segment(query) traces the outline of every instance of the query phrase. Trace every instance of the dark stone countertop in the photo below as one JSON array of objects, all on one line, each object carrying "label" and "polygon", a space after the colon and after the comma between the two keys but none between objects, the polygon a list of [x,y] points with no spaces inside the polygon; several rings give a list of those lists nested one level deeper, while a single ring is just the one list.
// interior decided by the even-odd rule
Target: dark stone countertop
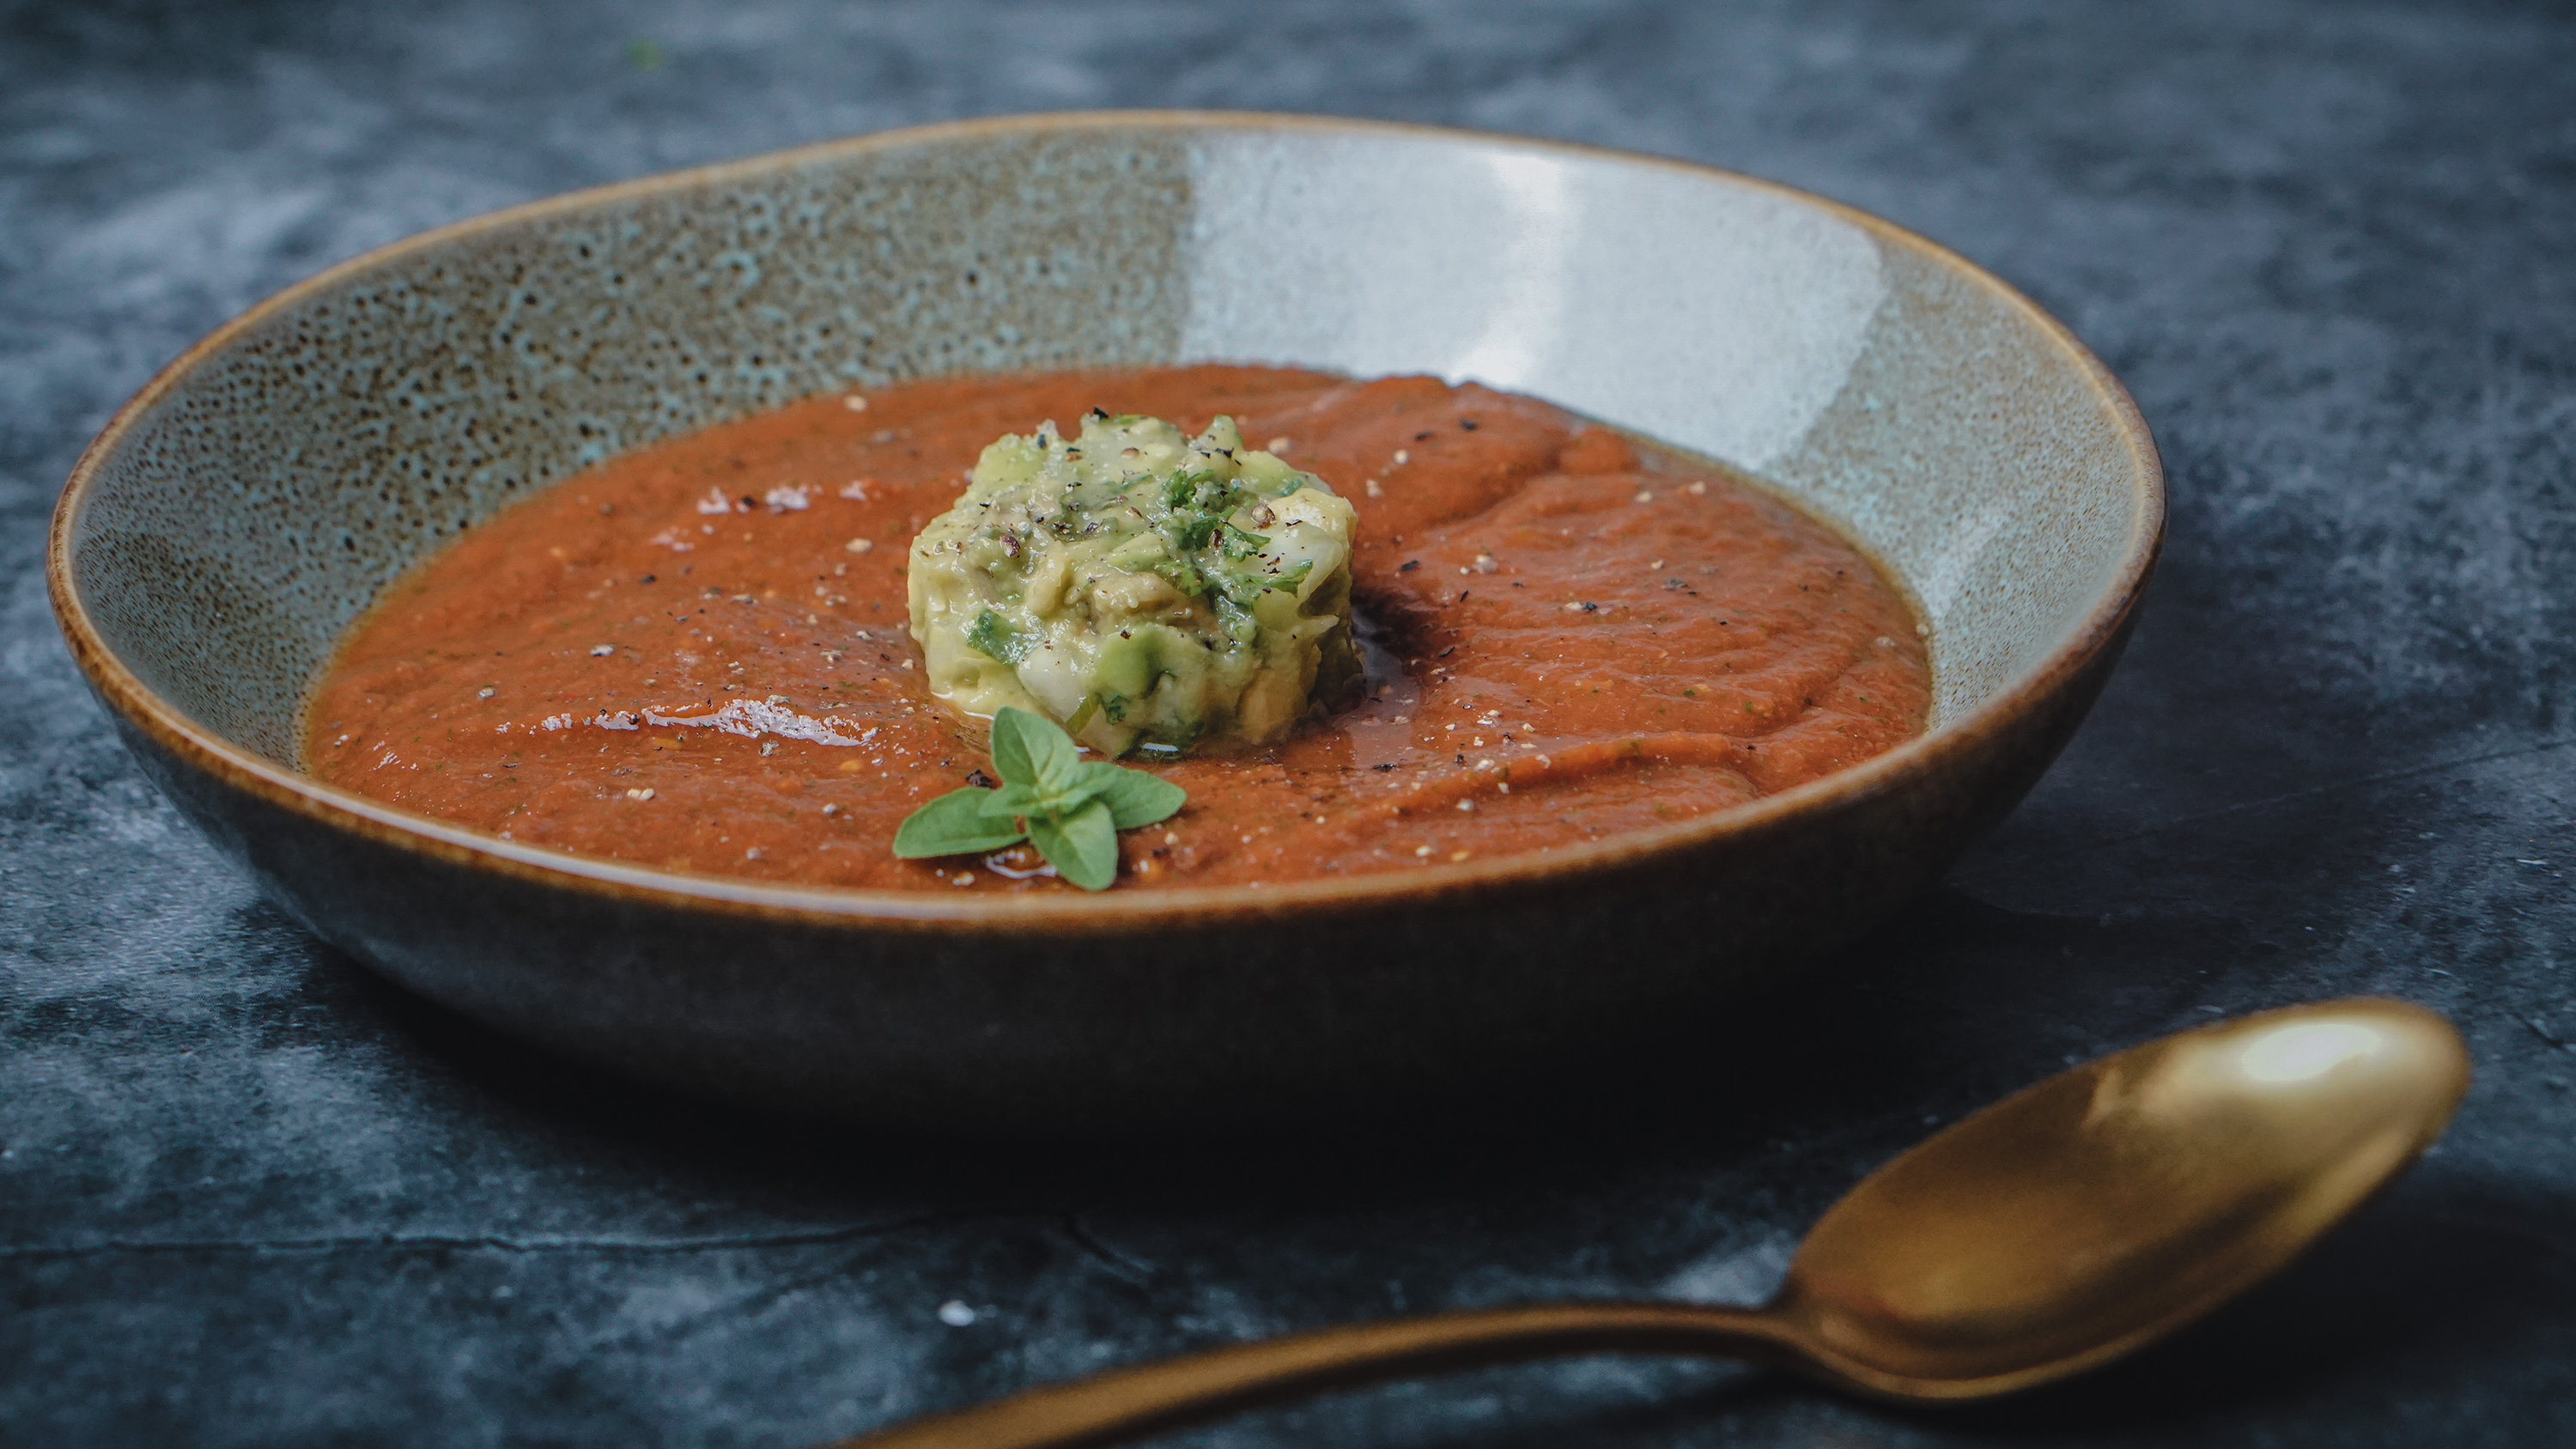
[{"label": "dark stone countertop", "polygon": [[[1107,1363],[1357,1315],[1565,1294],[1757,1295],[1810,1218],[1865,1169],[1940,1122],[2080,1057],[2228,1012],[2347,993],[2390,992],[2451,1014],[2480,1074],[2450,1137],[2410,1176],[2277,1285],[2137,1361],[2021,1400],[1953,1413],[1901,1413],[1736,1369],[1617,1358],[1485,1373],[1337,1398],[1182,1436],[1221,1445],[2576,1444],[2576,772],[2576,15],[2562,5],[1865,3],[1074,5],[122,3],[0,2],[0,1306],[0,1440],[13,1444],[803,1444]],[[1444,1121],[1402,1114],[1338,1130],[1074,1145],[885,1141],[645,1094],[553,1065],[386,987],[298,932],[177,821],[113,741],[55,637],[39,569],[47,513],[78,448],[149,372],[236,310],[328,263],[433,224],[567,188],[923,119],[1118,104],[1310,110],[1460,123],[1658,151],[1775,177],[1885,214],[1986,263],[2068,321],[2130,385],[2168,452],[2172,541],[2127,662],[2072,751],[2013,818],[1866,947],[1759,1002],[1685,1058]]]}]

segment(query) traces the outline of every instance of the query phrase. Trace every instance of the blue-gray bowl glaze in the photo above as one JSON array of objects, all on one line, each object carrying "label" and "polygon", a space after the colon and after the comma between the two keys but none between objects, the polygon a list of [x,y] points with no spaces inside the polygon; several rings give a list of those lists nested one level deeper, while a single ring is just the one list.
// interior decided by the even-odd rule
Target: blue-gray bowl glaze
[{"label": "blue-gray bowl glaze", "polygon": [[[1015,118],[880,135],[570,196],[457,225],[367,255],[263,303],[174,362],[115,417],[79,463],[56,515],[49,565],[56,612],[79,663],[155,780],[298,920],[379,972],[510,1032],[607,1067],[758,1100],[900,1123],[1033,1127],[1224,1113],[1474,1082],[1613,1044],[1859,934],[2013,805],[2072,733],[2114,662],[2162,537],[2162,478],[2150,436],[2115,381],[2060,327],[1986,273],[1890,225],[1783,188],[1693,166],[1510,138],[1304,118],[1152,113]],[[1725,814],[1548,854],[1293,886],[1006,898],[781,888],[543,852],[320,786],[296,769],[297,710],[340,635],[383,585],[468,526],[601,458],[823,390],[939,374],[1220,360],[1475,379],[1536,394],[1738,465],[1862,541],[1912,590],[1933,628],[1936,701],[1928,734],[1855,769]]]}]

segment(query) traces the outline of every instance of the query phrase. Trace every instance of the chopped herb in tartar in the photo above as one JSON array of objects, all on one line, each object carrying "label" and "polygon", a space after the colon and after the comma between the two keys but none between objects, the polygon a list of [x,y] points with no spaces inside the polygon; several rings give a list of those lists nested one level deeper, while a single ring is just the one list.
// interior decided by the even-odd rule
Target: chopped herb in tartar
[{"label": "chopped herb in tartar", "polygon": [[1016,706],[1062,723],[1077,739],[1113,757],[1141,747],[1162,754],[1206,744],[1263,744],[1282,737],[1311,706],[1352,686],[1361,672],[1348,613],[1353,509],[1320,479],[1244,442],[1231,418],[1219,417],[1195,440],[1158,418],[1093,412],[1070,441],[1049,421],[1030,436],[1006,435],[984,449],[965,492],[913,540],[908,588],[912,631],[924,648],[932,692],[978,717]]}]

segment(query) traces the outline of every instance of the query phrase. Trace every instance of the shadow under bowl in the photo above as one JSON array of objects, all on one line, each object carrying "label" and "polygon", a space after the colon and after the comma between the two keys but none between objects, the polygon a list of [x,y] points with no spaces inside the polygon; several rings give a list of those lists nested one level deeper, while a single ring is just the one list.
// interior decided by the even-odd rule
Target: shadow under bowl
[{"label": "shadow under bowl", "polygon": [[[48,566],[55,609],[78,662],[149,774],[286,912],[375,971],[511,1034],[608,1068],[769,1104],[915,1126],[1039,1129],[1201,1117],[1464,1087],[1614,1046],[1849,940],[1940,873],[2027,790],[2074,730],[2114,664],[2163,533],[2162,476],[2151,437],[2117,382],[2062,328],[1989,274],[1894,226],[1788,189],[1705,168],[1566,145],[1391,125],[1226,114],[1106,113],[1002,119],[878,135],[567,196],[456,225],[366,255],[262,303],[175,361],[120,411],[78,464],[56,515]],[[1927,734],[1856,768],[1726,813],[1552,853],[1289,886],[995,897],[775,887],[546,852],[321,786],[297,769],[299,706],[341,635],[386,583],[493,512],[605,457],[831,389],[928,375],[1215,361],[1469,378],[1528,393],[1735,465],[1861,541],[1911,590],[1932,629],[1936,702]]]}]

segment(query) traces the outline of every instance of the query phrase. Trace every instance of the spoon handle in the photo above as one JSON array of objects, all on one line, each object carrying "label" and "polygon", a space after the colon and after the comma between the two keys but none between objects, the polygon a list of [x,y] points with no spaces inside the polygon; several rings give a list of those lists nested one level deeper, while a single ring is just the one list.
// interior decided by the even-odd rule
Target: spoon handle
[{"label": "spoon handle", "polygon": [[1080,1449],[1123,1442],[1148,1434],[1311,1393],[1452,1370],[1549,1357],[1624,1352],[1741,1358],[1777,1363],[1799,1358],[1784,1325],[1763,1310],[1660,1303],[1574,1303],[1468,1311],[1341,1326],[1216,1349],[1040,1388],[978,1407],[904,1424],[880,1434],[847,1441],[831,1449]]}]

